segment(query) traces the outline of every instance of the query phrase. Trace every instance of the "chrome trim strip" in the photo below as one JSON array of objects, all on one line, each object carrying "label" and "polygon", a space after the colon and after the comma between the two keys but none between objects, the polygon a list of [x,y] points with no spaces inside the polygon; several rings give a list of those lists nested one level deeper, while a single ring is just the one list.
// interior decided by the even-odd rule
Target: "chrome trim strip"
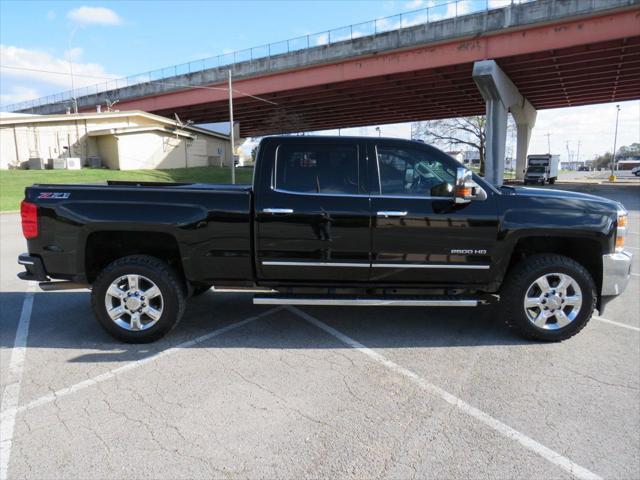
[{"label": "chrome trim strip", "polygon": [[458,264],[421,264],[399,263],[373,263],[372,266],[374,268],[411,268],[434,269],[470,269],[483,270],[490,269],[490,265],[480,265]]},{"label": "chrome trim strip", "polygon": [[294,210],[289,208],[265,208],[261,211],[266,214],[291,214],[295,211]]},{"label": "chrome trim strip", "polygon": [[307,266],[330,267],[337,267],[370,268],[370,263],[359,263],[337,262],[321,262],[287,261],[262,261],[262,266]]},{"label": "chrome trim strip", "polygon": [[409,211],[378,211],[377,214],[378,217],[403,217],[407,215]]},{"label": "chrome trim strip", "polygon": [[34,262],[30,261],[22,260],[18,260],[18,263],[24,265],[34,265]]},{"label": "chrome trim strip", "polygon": [[309,196],[332,197],[348,197],[367,198],[371,195],[367,194],[359,194],[337,193],[326,193],[318,192],[320,193],[312,192],[299,192],[276,188],[271,188],[274,192],[292,195]]},{"label": "chrome trim strip", "polygon": [[449,264],[422,264],[400,263],[372,263],[332,262],[315,262],[293,261],[261,261],[262,266],[299,266],[336,267],[359,268],[411,268],[434,269],[466,269],[485,270],[490,269],[490,265]]},{"label": "chrome trim strip", "polygon": [[373,298],[369,299],[363,298],[341,299],[333,298],[322,299],[314,298],[308,299],[302,298],[254,297],[253,303],[257,305],[286,305],[331,306],[434,306],[441,306],[474,307],[478,306],[478,300],[424,300],[408,299],[410,300],[396,299]]}]

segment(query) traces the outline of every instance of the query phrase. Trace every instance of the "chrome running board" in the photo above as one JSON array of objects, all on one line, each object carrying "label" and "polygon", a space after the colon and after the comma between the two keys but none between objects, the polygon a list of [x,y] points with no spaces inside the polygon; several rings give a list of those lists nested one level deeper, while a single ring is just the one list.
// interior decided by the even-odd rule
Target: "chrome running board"
[{"label": "chrome running board", "polygon": [[376,298],[310,298],[290,296],[291,297],[279,296],[254,296],[253,303],[257,305],[296,305],[319,306],[403,306],[440,307],[474,307],[478,306],[480,302],[475,299],[458,299],[436,298],[432,299],[422,298],[386,298],[382,297]]}]

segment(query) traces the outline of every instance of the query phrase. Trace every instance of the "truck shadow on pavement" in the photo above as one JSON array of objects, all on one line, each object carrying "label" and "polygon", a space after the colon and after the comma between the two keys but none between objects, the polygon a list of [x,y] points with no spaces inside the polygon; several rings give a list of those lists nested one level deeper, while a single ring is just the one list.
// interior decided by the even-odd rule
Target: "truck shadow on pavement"
[{"label": "truck shadow on pavement", "polygon": [[[274,309],[252,304],[252,296],[247,294],[217,294],[211,291],[189,301],[182,321],[170,334],[155,343],[138,345],[121,343],[111,337],[99,326],[91,311],[89,292],[40,292],[35,294],[27,344],[28,348],[77,350],[78,355],[67,360],[71,362],[125,362],[139,360],[227,326]],[[537,343],[523,339],[504,325],[499,313],[490,307],[469,308],[353,307],[300,307],[305,311],[330,326],[371,348],[436,348],[451,347],[531,345]],[[292,312],[281,309],[235,329],[187,348],[319,349],[350,348]],[[13,346],[18,319],[8,318],[3,314],[0,323],[0,344],[7,349]],[[1,303],[18,316],[24,296],[24,292],[1,292]]]}]

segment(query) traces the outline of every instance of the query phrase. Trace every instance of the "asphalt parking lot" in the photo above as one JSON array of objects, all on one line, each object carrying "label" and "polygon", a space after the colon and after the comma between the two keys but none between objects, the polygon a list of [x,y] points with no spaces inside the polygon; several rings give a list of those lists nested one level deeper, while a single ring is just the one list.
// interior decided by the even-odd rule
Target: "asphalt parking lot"
[{"label": "asphalt parking lot", "polygon": [[640,479],[640,183],[619,185],[559,184],[553,188],[581,190],[622,201],[630,212],[628,245],[634,254],[633,276],[627,291],[574,338],[557,345],[524,341],[505,328],[498,312],[490,309],[275,308],[253,306],[250,295],[209,293],[191,301],[180,326],[160,342],[145,346],[118,344],[99,328],[90,311],[89,294],[83,291],[51,292],[27,291],[27,284],[17,279],[16,256],[25,250],[17,214],[0,214],[1,275],[0,282],[0,367],[2,393],[1,458],[3,478],[148,478],[169,479],[194,478],[584,478]]}]

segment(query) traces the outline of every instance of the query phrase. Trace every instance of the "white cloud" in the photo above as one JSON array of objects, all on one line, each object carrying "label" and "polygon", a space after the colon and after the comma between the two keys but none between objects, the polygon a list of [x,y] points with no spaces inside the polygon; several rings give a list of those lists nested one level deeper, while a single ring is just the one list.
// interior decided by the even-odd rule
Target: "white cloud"
[{"label": "white cloud", "polygon": [[[548,149],[546,133],[549,133],[552,153],[561,155],[562,160],[567,160],[567,142],[569,142],[569,150],[576,153],[580,141],[580,159],[591,159],[595,156],[613,150],[616,111],[615,104],[601,104],[588,106],[543,110],[538,111],[537,121],[532,133],[529,153],[546,153]],[[640,101],[620,102],[621,110],[619,120],[617,147],[635,142],[640,142]]]},{"label": "white cloud", "polygon": [[48,20],[55,20],[57,15],[56,16],[56,12],[53,10],[49,10],[46,15]]},{"label": "white cloud", "polygon": [[[2,67],[16,67],[14,68],[2,68],[3,97],[2,102],[4,104],[40,97],[38,90],[44,84],[52,87],[56,90],[71,90],[71,84],[69,58],[73,59],[74,86],[77,88],[102,83],[108,79],[113,79],[118,77],[105,71],[104,67],[96,63],[85,63],[80,61],[83,51],[79,48],[74,48],[67,52],[63,58],[55,57],[44,51],[27,49],[6,45],[0,45],[0,57],[2,61]],[[16,83],[20,85],[10,85]]]},{"label": "white cloud", "polygon": [[411,10],[422,8],[426,6],[427,6],[427,2],[424,0],[411,0],[406,3],[405,6],[406,9]]},{"label": "white cloud", "polygon": [[104,7],[96,7],[82,6],[78,8],[70,10],[67,14],[67,18],[81,25],[101,25],[116,26],[122,24],[123,22],[120,16],[112,10]]},{"label": "white cloud", "polygon": [[8,92],[0,94],[0,104],[5,105],[31,100],[39,96],[38,91],[35,89],[17,85],[10,88]]}]

